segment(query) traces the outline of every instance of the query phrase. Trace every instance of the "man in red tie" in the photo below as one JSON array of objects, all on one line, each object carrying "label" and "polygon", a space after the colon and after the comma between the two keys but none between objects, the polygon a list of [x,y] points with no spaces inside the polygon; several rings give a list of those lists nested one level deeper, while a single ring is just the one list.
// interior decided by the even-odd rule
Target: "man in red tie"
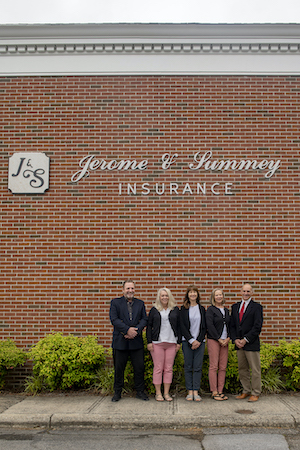
[{"label": "man in red tie", "polygon": [[[236,345],[237,352],[239,375],[243,390],[242,394],[235,397],[238,399],[244,399],[249,397],[248,402],[254,402],[258,400],[261,392],[261,375],[260,352],[260,344],[259,335],[261,331],[263,322],[263,312],[262,307],[259,303],[252,301],[253,291],[252,286],[247,283],[242,288],[242,301],[235,303],[232,307],[232,311],[230,325],[230,331],[232,342]],[[250,375],[250,368],[252,373],[252,378]]]}]

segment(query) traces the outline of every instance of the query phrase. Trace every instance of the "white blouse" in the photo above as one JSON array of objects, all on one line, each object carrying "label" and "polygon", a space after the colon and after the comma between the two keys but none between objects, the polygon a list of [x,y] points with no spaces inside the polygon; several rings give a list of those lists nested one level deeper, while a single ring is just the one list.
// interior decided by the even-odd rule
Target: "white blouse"
[{"label": "white blouse", "polygon": [[160,333],[158,339],[158,341],[153,341],[153,343],[159,343],[163,342],[172,343],[177,343],[177,338],[176,338],[173,330],[170,323],[169,318],[170,309],[168,307],[166,310],[164,309],[160,312],[161,318],[161,322]]}]

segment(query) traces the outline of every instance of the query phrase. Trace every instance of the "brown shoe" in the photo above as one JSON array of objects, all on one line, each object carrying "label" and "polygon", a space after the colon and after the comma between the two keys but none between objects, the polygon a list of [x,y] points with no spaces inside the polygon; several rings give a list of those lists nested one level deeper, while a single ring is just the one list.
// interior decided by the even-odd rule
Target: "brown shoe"
[{"label": "brown shoe", "polygon": [[244,399],[250,396],[250,394],[248,393],[243,393],[241,394],[237,396],[236,395],[236,399],[241,400],[239,399]]},{"label": "brown shoe", "polygon": [[251,395],[249,399],[248,398],[248,402],[255,402],[259,400],[259,396]]}]

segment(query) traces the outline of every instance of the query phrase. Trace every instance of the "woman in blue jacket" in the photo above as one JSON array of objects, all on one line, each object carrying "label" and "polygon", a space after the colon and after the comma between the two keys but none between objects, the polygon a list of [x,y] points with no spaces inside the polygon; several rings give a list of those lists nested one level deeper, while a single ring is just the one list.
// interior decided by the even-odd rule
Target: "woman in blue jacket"
[{"label": "woman in blue jacket", "polygon": [[199,394],[202,372],[202,368],[205,346],[206,324],[205,311],[204,307],[200,304],[200,295],[197,287],[193,285],[188,287],[185,296],[183,305],[180,311],[180,323],[182,335],[182,348],[184,356],[184,367],[186,388],[188,392],[186,400],[190,401],[194,400],[200,402],[201,398]]},{"label": "woman in blue jacket", "polygon": [[[156,391],[156,401],[172,401],[172,397],[169,394],[169,392],[173,376],[173,365],[176,354],[180,347],[181,339],[179,312],[178,308],[175,304],[174,298],[171,292],[168,288],[162,288],[158,290],[156,301],[154,305],[150,311],[148,321],[146,333],[148,343],[147,347],[151,354],[154,366],[153,371],[153,381]],[[164,388],[164,396],[161,391],[162,379]]]}]

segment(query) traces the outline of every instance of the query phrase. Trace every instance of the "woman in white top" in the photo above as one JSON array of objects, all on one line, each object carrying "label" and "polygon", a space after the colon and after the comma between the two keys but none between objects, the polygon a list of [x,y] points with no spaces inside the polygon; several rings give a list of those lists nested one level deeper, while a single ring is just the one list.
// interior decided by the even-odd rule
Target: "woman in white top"
[{"label": "woman in white top", "polygon": [[188,392],[185,400],[201,402],[201,398],[199,394],[202,372],[202,368],[205,346],[206,324],[205,313],[205,309],[200,303],[200,294],[198,288],[193,285],[187,288],[183,305],[180,311],[180,323],[182,335],[182,348],[184,356],[184,367],[186,388]]},{"label": "woman in white top", "polygon": [[[173,375],[173,365],[176,354],[180,347],[181,340],[181,336],[179,318],[179,310],[175,303],[174,297],[168,288],[162,288],[158,290],[156,301],[149,314],[148,323],[146,333],[148,343],[147,347],[151,354],[154,366],[153,371],[153,381],[156,391],[156,401],[173,401],[169,393]],[[161,388],[163,380],[164,393],[162,396]]]}]

